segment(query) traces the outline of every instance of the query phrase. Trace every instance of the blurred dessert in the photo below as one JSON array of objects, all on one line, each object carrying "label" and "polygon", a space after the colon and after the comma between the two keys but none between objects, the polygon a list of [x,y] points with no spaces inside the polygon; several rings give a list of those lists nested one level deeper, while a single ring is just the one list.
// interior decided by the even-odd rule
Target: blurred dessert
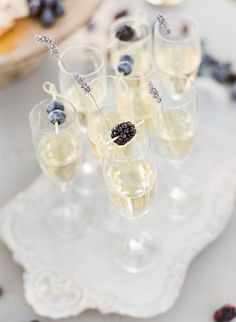
[{"label": "blurred dessert", "polygon": [[15,24],[16,19],[26,17],[29,15],[29,10],[27,0],[1,0],[0,3],[0,37],[2,36],[14,26]]}]

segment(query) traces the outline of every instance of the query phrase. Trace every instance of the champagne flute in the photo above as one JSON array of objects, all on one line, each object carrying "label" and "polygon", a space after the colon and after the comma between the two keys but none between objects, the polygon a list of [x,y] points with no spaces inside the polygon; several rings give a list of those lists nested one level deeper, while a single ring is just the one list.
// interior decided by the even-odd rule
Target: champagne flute
[{"label": "champagne flute", "polygon": [[[91,149],[97,159],[101,162],[104,157],[104,150],[108,148],[107,141],[105,138],[106,133],[110,133],[112,128],[119,123],[125,122],[128,120],[134,120],[133,109],[129,101],[129,91],[126,82],[119,77],[111,75],[97,78],[90,84],[92,91],[99,92],[100,96],[95,98],[97,105],[96,107],[92,100],[87,112],[88,132]],[[102,213],[101,221],[104,227],[109,231],[115,233],[126,229],[127,221],[120,216],[115,215],[111,216],[112,212],[108,210]],[[104,202],[105,206],[107,204],[105,200]]]},{"label": "champagne flute", "polygon": [[[86,131],[86,112],[88,103],[87,98],[84,92],[75,82],[71,75],[77,73],[89,83],[94,79],[98,77],[106,75],[106,70],[104,57],[101,51],[94,47],[86,45],[76,45],[69,48],[62,52],[61,58],[58,62],[59,66],[59,78],[60,90],[63,94],[75,107],[78,112],[80,123],[82,127],[82,131]],[[100,94],[98,92],[96,96]]]},{"label": "champagne flute", "polygon": [[125,62],[125,64],[130,64],[130,71],[127,75],[123,70],[123,65],[124,61],[121,61],[118,65],[116,69],[116,74],[124,79],[127,84],[129,88],[129,93],[130,101],[132,105],[135,119],[135,122],[145,121],[145,128],[151,132],[153,131],[153,120],[155,119],[158,112],[158,107],[154,103],[151,97],[147,95],[147,81],[153,77],[154,71],[154,65],[152,57],[148,54],[143,54],[142,58],[142,62],[140,65],[140,61],[137,61],[132,58],[131,62]]},{"label": "champagne flute", "polygon": [[154,55],[157,68],[162,74],[173,75],[171,76],[182,75],[194,79],[197,75],[201,60],[201,47],[199,30],[199,26],[195,19],[190,16],[184,15],[170,15],[166,17],[166,21],[171,32],[167,34],[158,21],[155,23],[154,40]]},{"label": "champagne flute", "polygon": [[[86,45],[77,45],[67,49],[61,54],[61,58],[59,61],[59,77],[60,89],[63,95],[75,106],[78,113],[78,117],[82,125],[81,127],[83,144],[84,158],[79,177],[75,180],[79,182],[76,185],[81,193],[88,195],[99,192],[99,188],[96,183],[102,176],[97,161],[90,152],[87,139],[87,120],[86,122],[87,109],[90,104],[88,97],[75,81],[71,74],[77,73],[89,83],[94,79],[105,75],[106,71],[104,56],[100,50],[94,47]],[[93,93],[97,98],[101,94],[95,90],[94,88]]]},{"label": "champagne flute", "polygon": [[165,176],[165,183],[166,189],[164,189],[166,202],[170,210],[170,215],[173,220],[183,220],[189,215],[198,201],[198,192],[192,177],[179,170],[181,166],[188,159],[196,143],[198,135],[198,119],[196,99],[196,90],[194,84],[190,79],[183,76],[173,77],[167,76],[155,82],[162,98],[159,104],[160,112],[157,117],[155,125],[156,139],[160,152],[169,160],[173,171],[168,170],[169,176]]},{"label": "champagne flute", "polygon": [[111,216],[117,209],[119,213],[130,220],[131,228],[129,233],[124,238],[118,251],[117,258],[121,266],[130,272],[135,273],[148,269],[154,264],[156,259],[155,252],[155,248],[152,242],[151,237],[147,232],[143,232],[135,225],[140,217],[149,213],[151,202],[155,192],[156,184],[156,170],[151,141],[150,137],[144,132],[138,129],[136,134],[130,142],[123,146],[119,146],[112,142],[104,151],[103,166],[104,177],[109,197],[114,207],[112,210]]},{"label": "champagne flute", "polygon": [[65,121],[61,124],[52,124],[49,120],[50,114],[47,113],[47,108],[52,101],[48,100],[44,100],[34,106],[31,111],[29,117],[31,127],[33,142],[38,160],[43,171],[49,178],[58,183],[61,189],[60,200],[52,199],[53,204],[48,217],[50,225],[57,234],[63,238],[75,238],[88,225],[89,217],[79,205],[77,196],[71,187],[71,185],[77,174],[81,163],[82,153],[79,121],[77,117],[77,113],[73,105],[63,98],[57,98],[57,104],[64,107],[64,112],[66,116]]},{"label": "champagne flute", "polygon": [[[90,144],[92,150],[96,157],[100,160],[103,158],[103,153],[102,148],[104,143],[104,134],[111,130],[115,125],[122,122],[127,121],[127,119],[133,120],[133,110],[130,104],[129,99],[129,94],[128,87],[124,80],[119,77],[114,76],[110,75],[106,75],[93,80],[90,84],[92,88],[97,103],[96,107],[92,101],[91,101],[90,105],[87,110],[88,132]],[[96,96],[96,93],[99,93],[99,96]]]},{"label": "champagne flute", "polygon": [[152,50],[152,36],[151,29],[147,22],[139,17],[134,16],[130,16],[117,19],[112,24],[110,28],[110,43],[109,47],[111,64],[113,70],[117,70],[116,69],[119,63],[121,57],[125,55],[130,55],[139,65],[146,62],[141,58],[144,54],[148,53],[150,54]]}]

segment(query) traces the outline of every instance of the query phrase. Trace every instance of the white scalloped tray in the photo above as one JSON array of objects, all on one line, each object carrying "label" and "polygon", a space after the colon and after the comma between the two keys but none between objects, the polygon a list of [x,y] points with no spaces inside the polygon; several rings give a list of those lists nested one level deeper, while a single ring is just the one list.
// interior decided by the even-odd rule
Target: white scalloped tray
[{"label": "white scalloped tray", "polygon": [[[157,246],[157,265],[149,271],[136,274],[131,274],[123,270],[117,265],[114,254],[117,243],[120,238],[120,234],[113,234],[104,229],[101,223],[102,214],[106,211],[107,202],[102,202],[94,197],[92,201],[96,223],[93,230],[86,234],[76,241],[62,241],[44,224],[51,198],[56,197],[52,185],[42,176],[25,191],[16,196],[12,201],[1,210],[0,225],[1,237],[12,252],[14,258],[24,269],[24,284],[25,296],[28,302],[38,314],[52,318],[60,318],[74,316],[87,309],[97,309],[104,313],[118,313],[135,317],[150,317],[165,312],[175,303],[184,281],[186,272],[192,260],[202,249],[219,236],[229,221],[233,208],[236,189],[235,175],[236,153],[236,112],[223,105],[224,95],[219,95],[219,91],[213,84],[205,82],[203,87],[208,91],[200,90],[199,105],[201,123],[200,140],[191,159],[187,162],[185,171],[193,174],[202,192],[202,198],[195,215],[184,222],[171,222],[168,218],[168,209],[163,208],[163,195],[157,192],[155,201],[150,215],[143,219],[144,228],[150,231]],[[160,179],[159,191],[161,191],[164,174],[160,164],[159,175]]]}]

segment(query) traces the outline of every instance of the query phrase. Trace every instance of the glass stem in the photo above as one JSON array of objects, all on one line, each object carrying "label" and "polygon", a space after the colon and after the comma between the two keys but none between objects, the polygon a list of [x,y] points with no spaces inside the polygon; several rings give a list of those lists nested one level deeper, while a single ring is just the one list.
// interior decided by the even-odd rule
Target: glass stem
[{"label": "glass stem", "polygon": [[141,271],[150,268],[154,264],[156,259],[154,246],[152,245],[150,237],[148,234],[140,231],[138,226],[139,222],[139,218],[135,218],[130,220],[130,227],[129,232],[122,242],[120,250],[118,259],[120,263],[123,267],[125,269],[131,273],[137,273]]}]

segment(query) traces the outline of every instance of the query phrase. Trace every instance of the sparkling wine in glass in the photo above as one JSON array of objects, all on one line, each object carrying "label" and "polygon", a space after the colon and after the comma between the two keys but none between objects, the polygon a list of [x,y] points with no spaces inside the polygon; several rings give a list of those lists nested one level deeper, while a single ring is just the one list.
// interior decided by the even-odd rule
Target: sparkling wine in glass
[{"label": "sparkling wine in glass", "polygon": [[[106,68],[103,54],[100,50],[94,47],[86,45],[77,45],[67,49],[61,54],[61,58],[59,61],[59,77],[60,89],[64,96],[75,106],[81,126],[84,159],[82,164],[82,168],[79,176],[76,180],[76,185],[81,193],[88,195],[101,193],[97,184],[97,180],[101,180],[102,176],[97,160],[93,156],[90,151],[87,138],[87,122],[86,118],[87,114],[87,110],[91,104],[87,94],[83,90],[75,81],[71,74],[79,74],[81,78],[85,78],[88,84],[96,78],[105,76]],[[93,94],[98,100],[101,95],[98,88],[93,88]]]},{"label": "sparkling wine in glass", "polygon": [[133,120],[133,110],[129,100],[129,93],[127,84],[119,77],[107,75],[107,76],[96,78],[98,79],[93,80],[90,84],[95,93],[100,92],[99,96],[94,95],[97,104],[96,106],[92,100],[87,112],[88,128],[89,139],[91,148],[96,157],[100,160],[103,158],[103,153],[102,149],[105,142],[104,139],[104,134],[110,131],[115,125],[119,123],[124,122],[130,119]]},{"label": "sparkling wine in glass", "polygon": [[[98,77],[106,75],[106,69],[105,64],[104,57],[101,51],[94,47],[86,45],[77,45],[69,48],[64,51],[61,55],[61,60],[59,60],[59,78],[60,90],[63,94],[75,107],[78,112],[78,116],[82,127],[82,130],[86,131],[86,112],[88,103],[88,99],[86,95],[82,89],[77,85],[74,79],[71,74],[77,73],[89,83],[94,79]],[[93,93],[98,97],[99,93]]]},{"label": "sparkling wine in glass", "polygon": [[114,207],[112,211],[124,216],[130,220],[130,232],[124,237],[117,254],[117,258],[121,266],[130,272],[136,273],[149,268],[155,263],[155,248],[152,243],[150,235],[146,232],[140,231],[139,227],[136,227],[138,218],[149,213],[151,202],[155,193],[156,183],[156,169],[155,162],[153,157],[151,141],[149,136],[141,130],[137,130],[135,137],[130,142],[123,146],[119,146],[115,143],[111,143],[104,153],[103,164],[103,171],[109,197]]},{"label": "sparkling wine in glass", "polygon": [[160,73],[174,76],[182,75],[194,79],[197,75],[201,60],[201,47],[199,31],[199,26],[195,19],[189,16],[181,15],[170,15],[166,17],[166,21],[171,32],[167,34],[158,21],[155,23],[154,42],[154,55],[157,68]]},{"label": "sparkling wine in glass", "polygon": [[[63,106],[63,111],[65,118],[62,123],[51,123],[50,116],[53,112],[48,115],[47,108],[53,102],[49,100],[45,100],[35,105],[31,111],[29,117],[34,145],[36,154],[41,167],[45,175],[57,183],[59,188],[59,193],[56,188],[57,195],[59,194],[59,198],[51,198],[52,202],[50,210],[47,218],[52,229],[61,237],[66,238],[77,237],[80,232],[87,226],[89,217],[79,205],[78,200],[78,196],[73,189],[72,183],[78,173],[81,164],[82,154],[80,127],[76,110],[73,105],[64,99],[58,97],[57,102],[58,106]],[[54,112],[58,113],[58,109]]]},{"label": "sparkling wine in glass", "polygon": [[152,49],[152,36],[151,29],[147,21],[139,17],[134,16],[130,16],[117,19],[110,27],[110,43],[109,48],[111,64],[113,70],[116,70],[122,56],[127,55],[131,55],[138,65],[145,64],[145,62],[143,59],[143,55],[151,53]]},{"label": "sparkling wine in glass", "polygon": [[168,205],[170,217],[175,220],[183,220],[189,216],[199,200],[199,193],[192,176],[186,174],[183,168],[184,163],[189,157],[197,141],[199,129],[198,124],[198,119],[196,99],[196,89],[193,83],[190,79],[183,76],[173,77],[167,76],[156,81],[155,84],[159,91],[162,99],[159,105],[161,111],[158,115],[156,122],[155,138],[161,153],[170,163],[171,167],[165,171],[169,173],[165,178],[165,200]]},{"label": "sparkling wine in glass", "polygon": [[131,56],[127,54],[119,63],[116,68],[116,75],[122,77],[127,84],[129,88],[129,92],[130,102],[132,104],[135,122],[145,121],[145,126],[148,130],[152,132],[153,128],[153,122],[155,119],[158,112],[158,105],[154,104],[153,100],[147,93],[147,84],[149,79],[151,79],[154,73],[154,65],[151,55],[143,53],[142,58],[142,63]]}]

